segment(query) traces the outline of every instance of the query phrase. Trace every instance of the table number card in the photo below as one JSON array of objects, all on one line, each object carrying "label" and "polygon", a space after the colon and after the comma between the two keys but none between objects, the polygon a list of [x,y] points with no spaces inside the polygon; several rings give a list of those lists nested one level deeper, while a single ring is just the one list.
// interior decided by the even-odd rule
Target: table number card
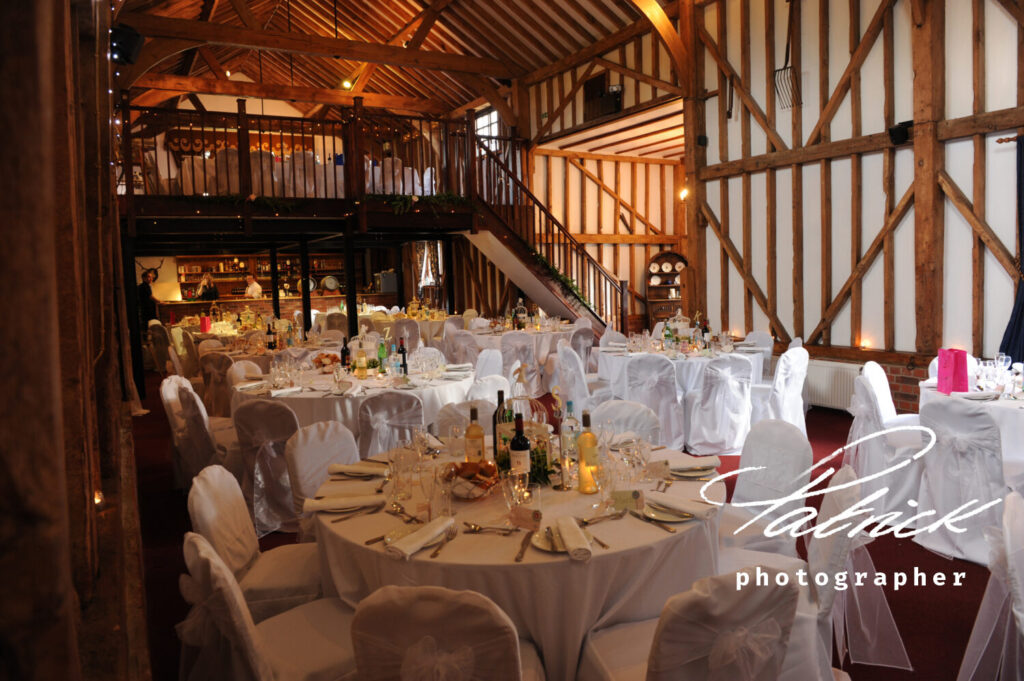
[{"label": "table number card", "polygon": [[522,506],[518,506],[513,508],[510,514],[510,520],[513,526],[519,527],[529,531],[539,531],[542,517],[542,512],[538,510],[529,508]]},{"label": "table number card", "polygon": [[670,463],[666,460],[661,460],[657,461],[652,461],[645,465],[645,476],[655,479],[664,479],[670,477]]},{"label": "table number card", "polygon": [[645,504],[643,492],[640,490],[614,490],[611,495],[613,506],[616,511],[627,510],[642,510]]}]

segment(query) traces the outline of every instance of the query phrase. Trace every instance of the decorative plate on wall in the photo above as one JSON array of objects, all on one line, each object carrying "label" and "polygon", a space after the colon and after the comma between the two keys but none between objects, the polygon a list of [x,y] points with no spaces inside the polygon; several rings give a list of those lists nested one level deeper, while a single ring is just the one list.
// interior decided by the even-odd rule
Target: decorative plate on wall
[{"label": "decorative plate on wall", "polygon": [[653,275],[650,279],[650,284],[656,286],[661,284],[662,282],[661,277],[657,275]]},{"label": "decorative plate on wall", "polygon": [[325,289],[329,291],[336,291],[339,287],[339,283],[337,279],[332,275],[328,275],[321,280],[321,286]]},{"label": "decorative plate on wall", "polygon": [[675,264],[675,271],[678,272],[682,272],[685,268],[686,267],[685,263],[684,263],[680,261]]},{"label": "decorative plate on wall", "polygon": [[661,271],[665,273],[667,273],[671,272],[673,268],[671,263],[667,262],[663,262],[661,266]]},{"label": "decorative plate on wall", "polygon": [[656,263],[651,263],[649,267],[649,271],[652,273],[656,273],[659,272],[659,265]]}]

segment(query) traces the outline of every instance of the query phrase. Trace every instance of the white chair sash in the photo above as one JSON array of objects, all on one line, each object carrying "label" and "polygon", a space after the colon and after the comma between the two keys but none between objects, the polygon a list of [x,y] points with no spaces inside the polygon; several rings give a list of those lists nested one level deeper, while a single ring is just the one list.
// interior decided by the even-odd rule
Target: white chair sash
[{"label": "white chair sash", "polygon": [[360,458],[365,459],[374,455],[397,447],[400,442],[409,438],[415,428],[423,426],[423,407],[419,396],[405,392],[387,391],[386,392],[366,398],[359,407],[359,423],[360,433],[359,442]]},{"label": "white chair sash", "polygon": [[570,344],[572,348],[580,358],[584,369],[590,365],[590,356],[594,343],[594,334],[592,328],[588,326],[580,326],[573,331],[570,340]]},{"label": "white chair sash", "polygon": [[701,393],[689,393],[685,398],[688,426],[686,439],[687,449],[698,454],[716,454],[738,450],[746,439],[750,426],[751,401],[750,392],[752,365],[749,359],[739,354],[729,354],[712,359],[705,368]]},{"label": "white chair sash", "polygon": [[243,460],[242,490],[251,513],[256,531],[259,536],[278,530],[293,531],[298,530],[298,519],[293,509],[291,486],[284,454],[285,443],[300,427],[293,411],[284,403],[272,400],[256,399],[247,401],[238,406],[233,416]]},{"label": "white chair sash", "polygon": [[227,373],[233,363],[233,359],[224,352],[209,352],[202,355],[200,359],[205,385],[205,392],[204,399],[208,413],[213,416],[224,417],[230,416],[231,406],[231,388],[227,378]]}]

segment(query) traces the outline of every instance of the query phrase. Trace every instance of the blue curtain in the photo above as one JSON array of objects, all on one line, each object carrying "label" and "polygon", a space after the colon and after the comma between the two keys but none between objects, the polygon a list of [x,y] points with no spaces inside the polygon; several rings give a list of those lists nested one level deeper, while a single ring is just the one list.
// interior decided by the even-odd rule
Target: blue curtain
[{"label": "blue curtain", "polygon": [[[1015,301],[1009,322],[1000,345],[1000,351],[1011,356],[1014,362],[1024,361],[1024,285],[1018,285]],[[1024,244],[1024,137],[1017,137],[1017,226],[1020,243]]]}]

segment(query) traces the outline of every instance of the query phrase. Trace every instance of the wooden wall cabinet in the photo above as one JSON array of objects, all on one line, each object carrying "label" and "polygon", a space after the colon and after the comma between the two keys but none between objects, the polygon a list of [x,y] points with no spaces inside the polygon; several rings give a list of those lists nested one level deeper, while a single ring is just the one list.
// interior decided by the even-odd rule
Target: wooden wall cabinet
[{"label": "wooden wall cabinet", "polygon": [[653,256],[648,260],[645,271],[646,295],[646,304],[648,315],[648,325],[652,328],[657,322],[666,320],[676,315],[680,308],[686,309],[686,302],[689,290],[687,284],[689,277],[688,261],[680,254],[670,251],[663,251]]}]

